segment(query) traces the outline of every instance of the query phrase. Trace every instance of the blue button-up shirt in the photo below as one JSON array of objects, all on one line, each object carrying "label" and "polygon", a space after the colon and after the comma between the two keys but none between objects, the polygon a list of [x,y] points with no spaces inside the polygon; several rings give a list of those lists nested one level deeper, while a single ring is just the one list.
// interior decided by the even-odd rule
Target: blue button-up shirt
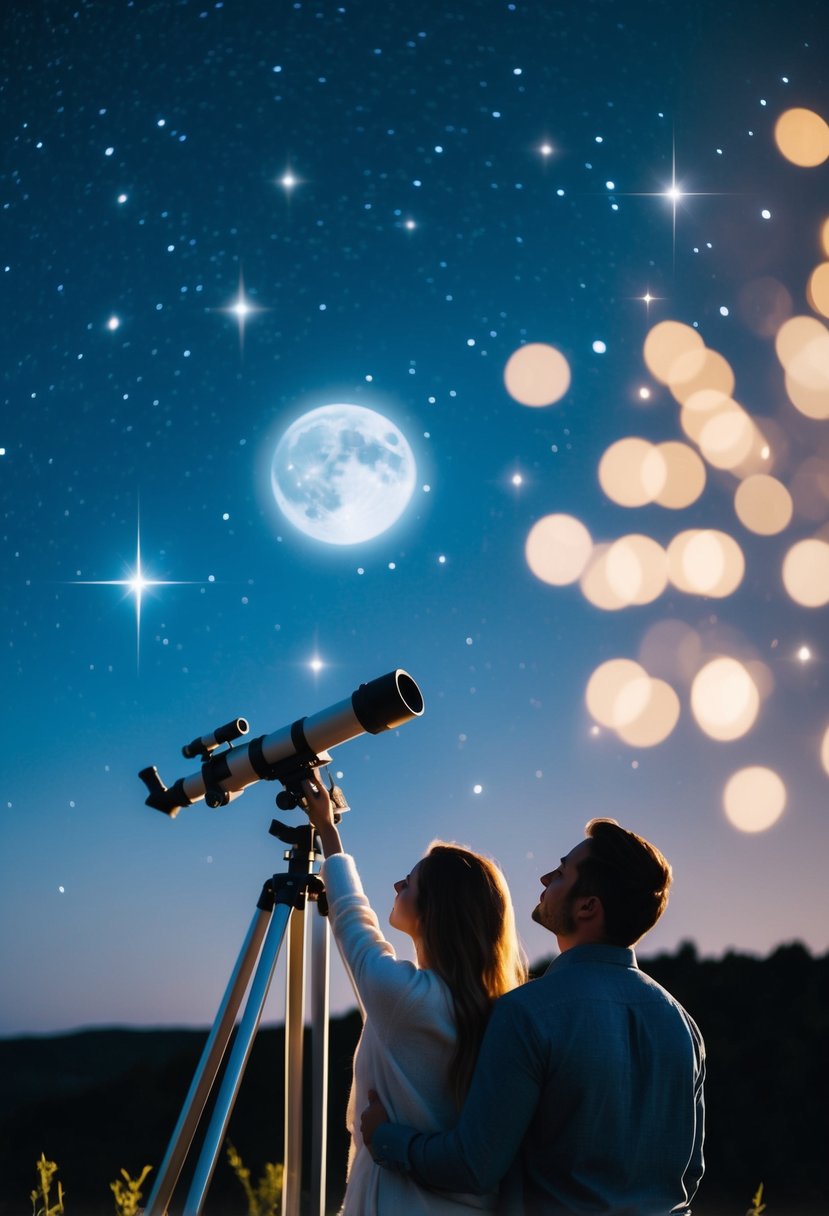
[{"label": "blue button-up shirt", "polygon": [[409,1171],[422,1185],[457,1191],[489,1191],[502,1182],[502,1211],[517,1216],[594,1216],[599,1213],[617,1216],[686,1216],[702,1174],[704,1045],[694,1021],[668,992],[638,968],[634,950],[604,945],[586,945],[571,948],[555,959],[543,977],[505,995],[495,1003],[466,1101],[457,1126],[448,1133],[426,1135],[398,1125],[383,1124],[375,1133],[371,1152],[381,1164]]}]

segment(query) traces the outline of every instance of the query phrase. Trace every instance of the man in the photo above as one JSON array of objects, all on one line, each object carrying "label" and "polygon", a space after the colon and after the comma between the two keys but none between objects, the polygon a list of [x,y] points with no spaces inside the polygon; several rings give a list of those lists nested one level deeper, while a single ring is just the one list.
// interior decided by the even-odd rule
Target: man
[{"label": "man", "polygon": [[560,866],[540,879],[544,888],[532,918],[556,935],[560,953],[542,977],[501,997],[494,1006],[470,1088],[456,1128],[447,1133],[428,1135],[387,1122],[384,1107],[376,1099],[363,1114],[363,1137],[379,1164],[410,1173],[420,1184],[448,1190],[483,1193],[501,1185],[501,1212],[517,1216],[670,1216],[687,1216],[702,1173],[704,1045],[695,1023],[668,992],[638,969],[633,946],[656,922],[667,903],[672,867],[655,847],[609,818],[589,822],[584,840],[561,859]]}]

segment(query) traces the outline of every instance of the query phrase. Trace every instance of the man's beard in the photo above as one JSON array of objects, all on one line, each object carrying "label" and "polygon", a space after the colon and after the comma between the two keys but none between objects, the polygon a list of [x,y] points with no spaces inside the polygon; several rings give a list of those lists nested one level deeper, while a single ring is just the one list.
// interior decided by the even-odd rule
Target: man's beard
[{"label": "man's beard", "polygon": [[543,913],[543,901],[539,901],[531,915],[531,919],[557,936],[565,937],[574,934],[576,930],[576,922],[572,912],[573,900],[568,898],[559,909],[552,914],[549,920],[545,919]]}]

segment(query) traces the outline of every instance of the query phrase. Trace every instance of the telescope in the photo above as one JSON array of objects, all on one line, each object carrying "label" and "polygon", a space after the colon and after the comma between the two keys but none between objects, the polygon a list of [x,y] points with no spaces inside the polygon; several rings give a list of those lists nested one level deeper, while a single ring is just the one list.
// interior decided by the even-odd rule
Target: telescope
[{"label": "telescope", "polygon": [[[145,804],[173,818],[183,808],[203,799],[209,807],[222,807],[243,792],[245,788],[259,780],[279,780],[291,792],[301,797],[301,781],[314,767],[331,762],[327,750],[364,733],[377,734],[397,727],[424,713],[423,696],[413,677],[399,668],[358,687],[349,697],[314,715],[304,717],[268,735],[262,735],[245,744],[234,746],[234,741],[249,731],[247,720],[238,717],[204,736],[197,737],[181,749],[186,759],[202,758],[200,770],[175,781],[168,789],[153,766],[142,769],[138,775],[149,791]],[[217,750],[222,742],[228,744],[224,751]]]}]

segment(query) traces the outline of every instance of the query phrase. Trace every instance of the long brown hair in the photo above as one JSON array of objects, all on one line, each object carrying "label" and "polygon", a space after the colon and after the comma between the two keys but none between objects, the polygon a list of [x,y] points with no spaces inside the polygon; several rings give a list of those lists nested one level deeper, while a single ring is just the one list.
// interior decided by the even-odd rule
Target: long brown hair
[{"label": "long brown hair", "polygon": [[452,843],[434,841],[418,867],[418,913],[423,944],[431,968],[447,983],[453,999],[457,1028],[457,1043],[450,1069],[450,1081],[455,1101],[460,1108],[469,1085],[492,1003],[496,998],[527,980],[526,960],[517,937],[512,902],[503,874],[492,860]]}]

